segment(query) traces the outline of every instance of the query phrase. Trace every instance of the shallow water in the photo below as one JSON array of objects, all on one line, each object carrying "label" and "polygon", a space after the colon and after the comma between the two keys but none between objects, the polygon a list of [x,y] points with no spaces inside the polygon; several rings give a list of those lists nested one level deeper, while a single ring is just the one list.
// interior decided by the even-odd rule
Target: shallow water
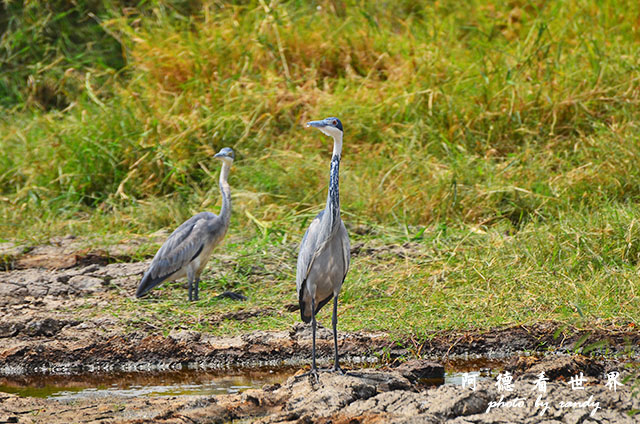
[{"label": "shallow water", "polygon": [[12,393],[25,397],[35,397],[68,400],[83,398],[115,396],[131,397],[156,396],[218,395],[223,394],[233,394],[252,388],[260,388],[266,384],[282,383],[291,375],[295,373],[295,369],[281,369],[237,370],[229,370],[212,372],[192,371],[176,371],[149,373],[134,372],[130,373],[63,375],[45,375],[0,377],[0,392]]},{"label": "shallow water", "polygon": [[462,385],[465,373],[475,374],[477,381],[494,378],[504,367],[505,363],[505,359],[495,359],[481,358],[471,359],[466,358],[462,359],[450,359],[443,362],[445,369],[445,385]]},{"label": "shallow water", "polygon": [[[66,401],[87,398],[114,396],[131,397],[142,397],[234,394],[253,388],[260,388],[268,384],[282,383],[298,371],[301,367],[264,367],[256,369],[232,369],[209,371],[189,370],[150,372],[87,373],[75,375],[39,375],[0,377],[0,392],[10,393],[25,397],[38,397]],[[492,378],[504,365],[504,361],[483,359],[455,359],[445,361],[445,379],[424,380],[424,385],[461,385],[464,373],[471,372],[476,373],[479,380]]]}]

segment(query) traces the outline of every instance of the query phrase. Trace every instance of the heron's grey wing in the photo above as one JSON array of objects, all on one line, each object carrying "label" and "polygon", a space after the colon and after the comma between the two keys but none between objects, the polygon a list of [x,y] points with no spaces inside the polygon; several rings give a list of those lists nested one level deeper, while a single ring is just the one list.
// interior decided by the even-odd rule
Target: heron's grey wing
[{"label": "heron's grey wing", "polygon": [[304,235],[300,245],[297,263],[297,273],[296,277],[297,288],[297,292],[299,296],[313,263],[313,259],[317,249],[321,221],[324,211],[321,211],[313,220]]},{"label": "heron's grey wing", "polygon": [[344,222],[341,221],[341,232],[340,236],[342,244],[342,250],[344,262],[344,268],[343,281],[346,276],[350,265],[350,240]]},{"label": "heron's grey wing", "polygon": [[[319,302],[316,306],[316,313],[321,310],[323,306],[327,304],[334,296],[337,296],[340,291],[350,265],[350,240],[343,221],[340,221],[340,225],[332,243],[335,243],[332,248],[335,256],[342,257],[342,267],[337,270],[342,274],[340,281],[332,281],[333,288],[333,292],[327,297],[319,301]],[[301,316],[304,322],[305,318],[303,315],[304,311],[301,301]],[[318,254],[319,254],[321,247],[317,249]]]},{"label": "heron's grey wing", "polygon": [[149,268],[143,277],[137,291],[136,296],[140,297],[175,273],[181,269],[201,253],[207,241],[211,222],[218,218],[214,213],[204,212],[193,216],[178,227],[169,237],[155,255]]}]

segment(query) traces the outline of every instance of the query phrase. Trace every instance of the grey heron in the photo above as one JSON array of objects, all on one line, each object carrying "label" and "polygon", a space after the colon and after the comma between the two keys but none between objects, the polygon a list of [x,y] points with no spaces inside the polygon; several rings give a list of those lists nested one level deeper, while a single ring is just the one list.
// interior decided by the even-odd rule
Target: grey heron
[{"label": "grey heron", "polygon": [[222,196],[222,207],[219,215],[209,212],[202,212],[195,215],[179,226],[168,238],[155,255],[148,269],[143,276],[136,293],[136,297],[141,297],[160,284],[165,281],[177,280],[186,276],[188,280],[188,293],[189,301],[198,300],[200,276],[214,248],[222,239],[226,233],[229,226],[231,211],[231,204],[230,189],[227,179],[235,157],[234,151],[226,146],[213,156],[222,161],[222,166],[219,179],[219,186]]},{"label": "grey heron", "polygon": [[338,118],[330,117],[323,120],[307,122],[307,127],[313,127],[333,138],[333,152],[331,161],[328,194],[325,208],[314,219],[305,233],[300,246],[297,264],[297,290],[302,321],[312,325],[312,362],[310,374],[318,377],[316,363],[316,313],[333,298],[333,309],[332,322],[335,353],[333,371],[344,373],[339,365],[337,338],[337,311],[338,297],[349,267],[350,259],[350,239],[340,215],[339,182],[339,167],[341,158],[343,134],[343,126]]}]

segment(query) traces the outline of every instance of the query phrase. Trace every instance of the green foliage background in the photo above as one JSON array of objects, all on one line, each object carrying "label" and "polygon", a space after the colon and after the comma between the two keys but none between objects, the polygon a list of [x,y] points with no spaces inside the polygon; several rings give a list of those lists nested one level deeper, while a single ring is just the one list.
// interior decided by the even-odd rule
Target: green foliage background
[{"label": "green foliage background", "polygon": [[[221,147],[232,146],[239,156],[231,176],[234,204],[232,234],[251,240],[255,249],[296,240],[325,200],[331,143],[321,134],[303,129],[304,121],[338,115],[345,127],[341,188],[343,214],[356,242],[390,244],[418,241],[422,254],[401,272],[395,258],[360,264],[344,297],[355,309],[352,324],[381,328],[397,325],[414,332],[419,320],[439,327],[481,325],[584,315],[620,323],[637,322],[638,302],[640,135],[640,4],[636,1],[466,1],[313,1],[240,1],[236,2],[164,1],[8,1],[0,3],[0,154],[1,238],[37,241],[58,233],[143,235],[164,227],[172,228],[196,211],[217,208],[217,163],[211,157]],[[401,319],[381,322],[365,317],[369,298]],[[407,289],[414,305],[396,305],[398,292]],[[284,282],[293,275],[285,270],[279,278]]]}]

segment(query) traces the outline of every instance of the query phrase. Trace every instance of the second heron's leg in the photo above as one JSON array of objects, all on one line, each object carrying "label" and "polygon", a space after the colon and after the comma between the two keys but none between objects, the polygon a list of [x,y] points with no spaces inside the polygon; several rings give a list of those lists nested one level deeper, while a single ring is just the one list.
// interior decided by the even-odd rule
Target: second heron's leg
[{"label": "second heron's leg", "polygon": [[338,297],[336,294],[334,297],[333,307],[332,324],[333,329],[334,349],[334,366],[333,371],[338,373],[344,374],[344,371],[340,368],[339,363],[338,345],[337,338],[337,311]]},{"label": "second heron's leg", "polygon": [[200,278],[198,275],[195,279],[194,296],[194,300],[197,301],[199,300],[199,286]]},{"label": "second heron's leg", "polygon": [[192,291],[193,293],[194,272],[190,269],[187,270],[188,286],[188,300],[191,301],[193,300]]},{"label": "second heron's leg", "polygon": [[311,321],[312,327],[312,363],[310,371],[302,374],[297,375],[295,378],[300,378],[304,376],[312,376],[317,384],[319,381],[318,370],[316,364],[316,329],[315,306],[315,296],[311,296],[311,311],[312,317]]},{"label": "second heron's leg", "polygon": [[311,368],[312,373],[317,372],[316,361],[316,328],[315,305],[315,300],[313,296],[311,299],[312,328],[312,370]]}]

